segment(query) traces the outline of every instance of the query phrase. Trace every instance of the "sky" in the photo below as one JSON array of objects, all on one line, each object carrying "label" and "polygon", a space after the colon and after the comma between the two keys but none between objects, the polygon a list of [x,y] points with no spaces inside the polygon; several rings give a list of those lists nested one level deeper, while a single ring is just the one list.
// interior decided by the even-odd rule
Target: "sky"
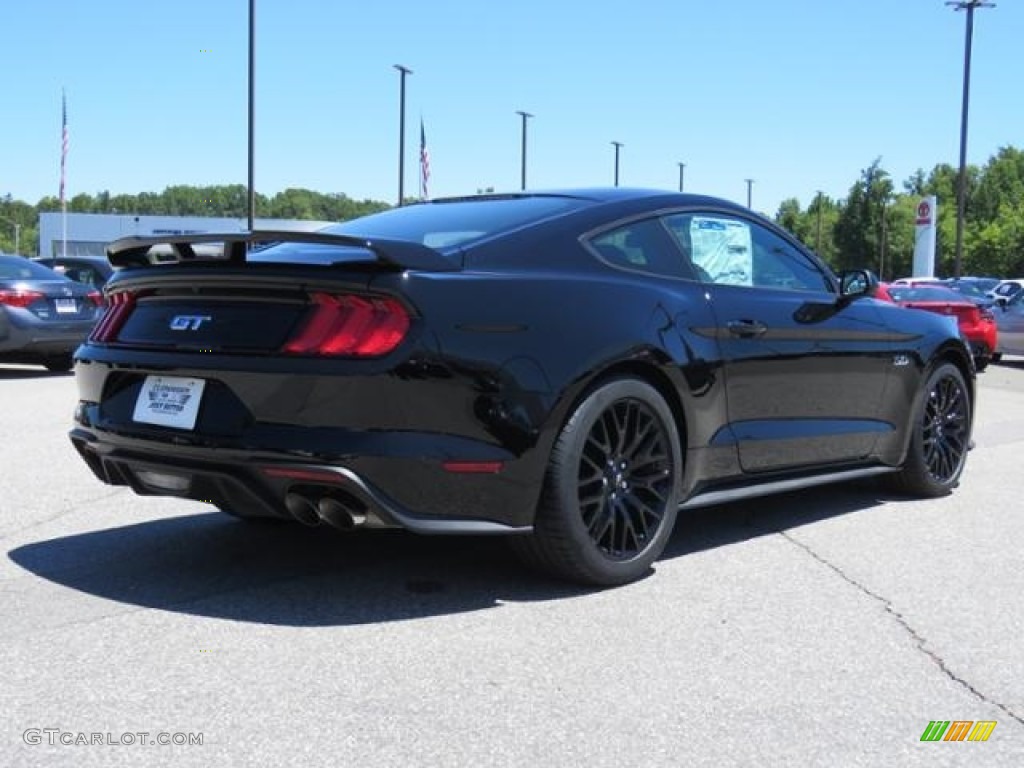
[{"label": "sky", "polygon": [[[958,163],[966,17],[939,0],[635,0],[619,3],[584,0],[359,0],[256,0],[255,87],[255,187],[265,195],[296,187],[395,203],[399,184],[400,64],[412,70],[405,80],[405,195],[418,194],[421,119],[430,158],[431,197],[520,189],[522,110],[535,115],[527,122],[527,186],[534,190],[612,185],[617,140],[621,186],[677,189],[683,162],[685,190],[746,202],[749,185],[753,207],[773,216],[782,200],[795,196],[805,208],[818,191],[839,199],[877,157],[898,188],[916,169]],[[67,194],[159,192],[169,185],[247,184],[248,0],[3,0],[0,64],[0,194],[31,203],[58,193],[61,147],[61,91],[66,91],[68,131]],[[1024,147],[1023,55],[1024,1],[999,0],[996,7],[975,11],[967,162],[982,164],[1002,146]]]}]

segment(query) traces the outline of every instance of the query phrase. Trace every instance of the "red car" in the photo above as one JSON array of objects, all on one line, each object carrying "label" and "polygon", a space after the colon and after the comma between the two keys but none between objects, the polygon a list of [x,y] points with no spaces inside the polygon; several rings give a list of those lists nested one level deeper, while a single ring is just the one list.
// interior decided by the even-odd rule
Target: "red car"
[{"label": "red car", "polygon": [[973,354],[977,371],[983,371],[990,361],[997,345],[997,327],[994,315],[987,309],[981,308],[956,291],[941,285],[931,284],[883,284],[879,285],[876,297],[904,307],[924,310],[956,318],[961,335],[967,340]]}]

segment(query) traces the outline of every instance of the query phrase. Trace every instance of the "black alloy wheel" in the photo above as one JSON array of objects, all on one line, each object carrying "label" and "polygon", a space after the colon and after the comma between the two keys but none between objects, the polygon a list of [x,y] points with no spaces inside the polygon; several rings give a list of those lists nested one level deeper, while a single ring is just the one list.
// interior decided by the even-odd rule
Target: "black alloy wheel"
[{"label": "black alloy wheel", "polygon": [[553,575],[588,585],[605,586],[627,583],[645,574],[664,548],[674,525],[678,504],[678,486],[682,471],[680,440],[672,411],[658,392],[650,385],[637,379],[616,379],[599,386],[582,401],[562,430],[552,453],[532,536],[517,537],[513,544],[527,562]]},{"label": "black alloy wheel", "polygon": [[964,385],[959,376],[948,375],[938,379],[929,390],[922,420],[922,445],[924,452],[924,461],[929,475],[935,482],[946,484],[958,478],[967,451],[969,438],[969,403]]},{"label": "black alloy wheel", "polygon": [[912,430],[908,454],[902,470],[894,477],[896,488],[916,496],[935,497],[946,495],[956,487],[965,464],[971,441],[972,407],[968,388],[958,368],[951,363],[943,362],[938,365],[927,378],[911,416],[910,426]]},{"label": "black alloy wheel", "polygon": [[579,467],[578,494],[581,515],[591,540],[608,558],[625,561],[643,551],[664,519],[666,502],[672,493],[671,452],[666,428],[659,423],[657,415],[641,400],[619,400],[601,414],[586,437]]}]

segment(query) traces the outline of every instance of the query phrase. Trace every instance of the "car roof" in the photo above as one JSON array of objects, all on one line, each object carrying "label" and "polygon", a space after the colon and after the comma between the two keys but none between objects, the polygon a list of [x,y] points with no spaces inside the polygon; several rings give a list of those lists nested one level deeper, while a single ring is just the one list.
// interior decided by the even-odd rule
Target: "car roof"
[{"label": "car roof", "polygon": [[724,207],[749,212],[747,208],[727,199],[690,193],[683,193],[662,189],[623,187],[585,187],[583,188],[565,188],[508,192],[502,192],[435,198],[426,202],[433,203],[462,202],[537,197],[563,197],[602,203],[664,198],[682,206],[713,206],[719,208]]}]

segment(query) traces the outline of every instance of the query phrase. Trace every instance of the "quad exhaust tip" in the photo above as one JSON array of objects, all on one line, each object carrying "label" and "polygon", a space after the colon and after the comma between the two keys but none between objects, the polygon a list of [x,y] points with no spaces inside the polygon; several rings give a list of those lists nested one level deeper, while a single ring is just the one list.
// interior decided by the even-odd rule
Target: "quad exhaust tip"
[{"label": "quad exhaust tip", "polygon": [[317,508],[320,519],[336,528],[348,531],[366,524],[366,514],[353,510],[338,500],[330,497],[324,497],[319,500]]},{"label": "quad exhaust tip", "polygon": [[362,526],[367,522],[366,512],[352,507],[335,497],[324,496],[316,500],[313,496],[293,491],[285,495],[284,503],[289,515],[302,524],[313,528],[324,523],[346,532]]},{"label": "quad exhaust tip", "polygon": [[284,502],[289,514],[296,520],[304,525],[311,527],[319,526],[321,521],[317,505],[312,499],[299,493],[289,492],[285,497]]}]

